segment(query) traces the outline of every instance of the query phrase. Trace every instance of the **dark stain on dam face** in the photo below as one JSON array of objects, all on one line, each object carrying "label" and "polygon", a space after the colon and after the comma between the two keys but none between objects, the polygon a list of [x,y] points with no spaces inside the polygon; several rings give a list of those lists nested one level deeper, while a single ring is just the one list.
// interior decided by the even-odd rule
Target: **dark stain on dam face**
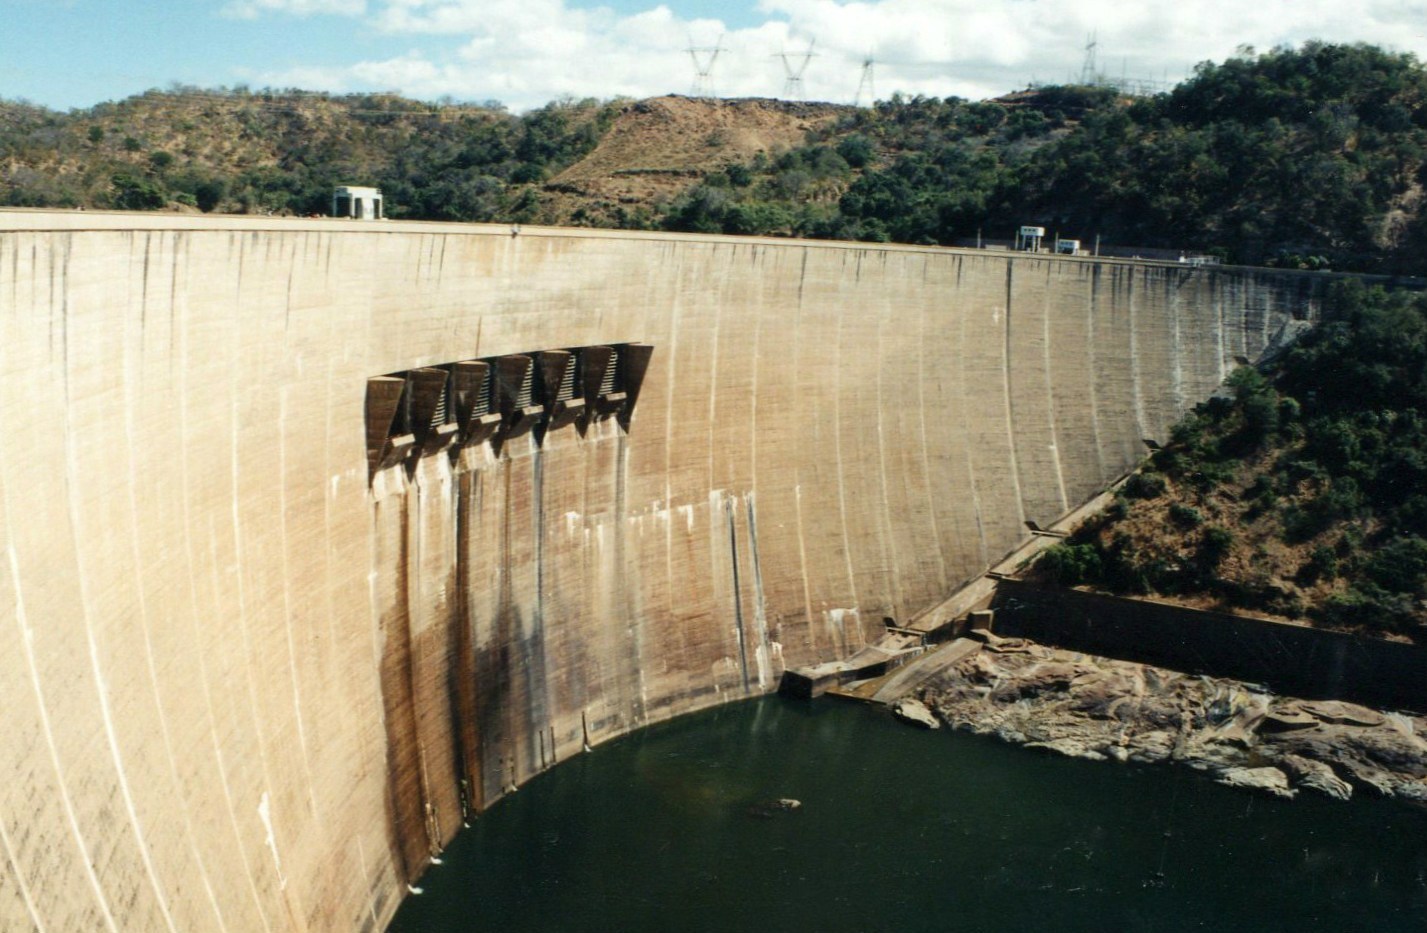
[{"label": "dark stain on dam face", "polygon": [[380,674],[387,738],[388,816],[392,824],[397,859],[409,877],[419,873],[429,854],[429,843],[423,837],[421,772],[412,684],[412,651],[407,606],[407,512],[405,500],[394,498],[375,503],[375,566],[388,568],[388,573],[378,575],[375,585],[379,616],[378,631],[382,646]]},{"label": "dark stain on dam face", "polygon": [[[559,761],[562,742],[552,715],[557,706],[581,711],[579,748],[589,743],[587,689],[578,658],[563,664],[561,683],[551,681],[547,652],[550,618],[547,538],[556,532],[546,500],[547,464],[559,472],[576,463],[587,487],[623,489],[624,435],[651,349],[638,344],[554,351],[448,364],[377,377],[368,383],[366,436],[372,488],[378,631],[382,646],[381,679],[388,748],[388,811],[394,855],[406,878],[413,879],[476,811]],[[616,495],[616,560],[623,557],[622,498]],[[489,608],[494,630],[483,631],[483,613]],[[493,603],[475,599],[480,590],[494,591]],[[619,444],[614,460],[599,452]],[[561,625],[578,622],[562,615]]]}]

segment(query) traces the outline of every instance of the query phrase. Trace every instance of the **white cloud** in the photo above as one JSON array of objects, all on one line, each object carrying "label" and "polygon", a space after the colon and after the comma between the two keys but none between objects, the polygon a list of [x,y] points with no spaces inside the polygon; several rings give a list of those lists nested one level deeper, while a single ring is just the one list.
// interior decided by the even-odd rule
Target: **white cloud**
[{"label": "white cloud", "polygon": [[[1245,44],[1263,49],[1313,38],[1373,42],[1404,50],[1427,51],[1427,0],[1197,0],[1138,0],[894,0],[756,0],[760,24],[731,30],[718,20],[688,20],[663,3],[629,15],[604,7],[574,7],[569,0],[373,0],[366,25],[411,50],[392,57],[324,71],[298,70],[262,76],[278,85],[314,80],[324,89],[392,88],[417,97],[499,98],[519,110],[562,96],[644,96],[690,90],[695,72],[688,45],[722,47],[711,77],[715,90],[722,96],[777,96],[786,77],[776,53],[803,49],[815,36],[817,53],[804,74],[805,97],[849,102],[858,88],[864,59],[874,56],[876,91],[882,98],[893,92],[983,98],[1027,85],[1073,80],[1082,69],[1088,35],[1095,33],[1098,70],[1115,78],[1178,82],[1200,61],[1223,59]],[[252,11],[359,13],[363,0],[234,0]],[[453,50],[450,37],[464,38]]]},{"label": "white cloud", "polygon": [[360,16],[366,12],[366,0],[231,0],[220,11],[226,16],[242,19],[253,19],[268,13],[284,13],[302,16],[321,14]]}]

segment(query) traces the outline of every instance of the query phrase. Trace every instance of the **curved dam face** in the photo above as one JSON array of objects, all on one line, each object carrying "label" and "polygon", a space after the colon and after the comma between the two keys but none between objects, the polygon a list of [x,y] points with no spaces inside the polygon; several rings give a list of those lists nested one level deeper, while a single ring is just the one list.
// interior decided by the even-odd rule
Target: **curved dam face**
[{"label": "curved dam face", "polygon": [[1283,273],[919,248],[456,225],[0,212],[0,670],[0,930],[380,930],[428,858],[472,815],[541,770],[643,724],[774,688],[784,667],[838,659],[933,606],[1024,538],[1119,476],[1240,361],[1255,359],[1297,319],[1312,318],[1321,279]]}]

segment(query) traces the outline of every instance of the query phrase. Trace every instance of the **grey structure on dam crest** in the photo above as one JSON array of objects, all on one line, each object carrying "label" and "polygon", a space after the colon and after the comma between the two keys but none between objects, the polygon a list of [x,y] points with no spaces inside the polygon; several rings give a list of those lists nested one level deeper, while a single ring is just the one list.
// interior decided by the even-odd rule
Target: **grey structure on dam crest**
[{"label": "grey structure on dam crest", "polygon": [[1129,468],[1181,413],[1315,309],[1322,279],[1291,273],[942,249],[530,228],[130,214],[0,212],[0,769],[0,930],[380,930],[428,859],[477,811],[540,771],[637,726],[774,688],[784,667],[840,658],[936,603],[1024,538]]}]

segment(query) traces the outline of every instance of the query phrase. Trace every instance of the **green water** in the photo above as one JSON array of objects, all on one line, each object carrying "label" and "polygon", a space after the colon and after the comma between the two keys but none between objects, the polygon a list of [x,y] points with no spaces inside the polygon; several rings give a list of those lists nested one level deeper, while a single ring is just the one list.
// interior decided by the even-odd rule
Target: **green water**
[{"label": "green water", "polygon": [[[1286,802],[1220,787],[1185,769],[1073,761],[967,734],[913,730],[872,709],[825,700],[810,704],[769,698],[713,710],[642,731],[560,765],[494,807],[464,832],[420,882],[426,893],[408,898],[390,929],[399,933],[466,931],[608,931],[614,933],[697,931],[1048,933],[1056,931],[1427,931],[1427,812],[1375,799],[1342,804],[1310,795]],[[771,817],[753,815],[749,806],[780,796],[802,800],[801,810]]]}]

